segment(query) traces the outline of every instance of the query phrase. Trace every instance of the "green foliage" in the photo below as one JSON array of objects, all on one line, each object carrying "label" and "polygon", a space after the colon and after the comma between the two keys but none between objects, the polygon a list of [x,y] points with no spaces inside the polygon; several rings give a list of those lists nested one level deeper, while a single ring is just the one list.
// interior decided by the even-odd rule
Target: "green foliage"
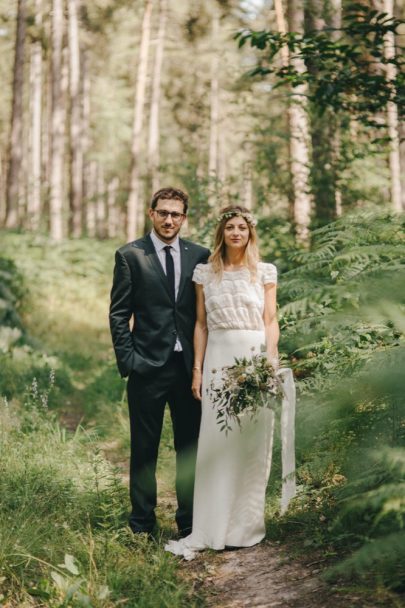
[{"label": "green foliage", "polygon": [[10,259],[4,257],[0,257],[0,351],[7,351],[9,345],[20,338],[22,334],[21,310],[23,302],[24,290],[23,280],[21,275],[18,271],[14,262]]},{"label": "green foliage", "polygon": [[286,517],[279,522],[288,529],[290,520],[303,523],[311,545],[339,556],[340,560],[330,573],[331,577],[348,576],[366,580],[375,579],[393,589],[402,589],[404,550],[398,539],[403,535],[404,515],[404,484],[405,396],[403,323],[405,271],[404,217],[373,210],[362,210],[314,232],[311,252],[295,252],[292,257],[296,267],[283,275],[280,284],[282,350],[287,351],[299,381],[299,396],[297,416],[297,442],[299,493]]},{"label": "green foliage", "polygon": [[0,491],[2,498],[0,517],[0,601],[12,605],[31,605],[35,600],[50,608],[65,606],[93,606],[108,608],[124,603],[145,608],[152,606],[173,607],[194,605],[185,584],[178,580],[175,561],[169,558],[159,543],[136,537],[125,527],[128,505],[127,490],[117,469],[108,463],[97,448],[96,437],[80,428],[73,435],[64,430],[49,413],[43,403],[43,394],[35,393],[28,408],[16,409],[4,401],[0,406]]},{"label": "green foliage", "polygon": [[[241,31],[236,36],[241,47],[249,40],[252,46],[268,53],[257,67],[251,72],[252,76],[274,74],[277,80],[275,87],[287,84],[296,87],[304,83],[312,84],[310,97],[321,115],[327,108],[352,114],[361,122],[379,128],[385,126],[376,117],[377,113],[384,110],[388,101],[396,102],[401,111],[404,106],[399,97],[403,85],[402,62],[401,58],[393,58],[388,61],[399,69],[395,80],[390,80],[384,71],[375,69],[376,64],[385,65],[387,61],[384,54],[384,39],[388,33],[396,33],[401,22],[385,13],[380,13],[361,4],[354,4],[349,7],[343,17],[344,24],[340,31],[341,38],[337,40],[331,39],[330,30],[310,32],[303,35],[293,32],[283,34],[266,31]],[[308,68],[304,72],[297,68],[292,61],[288,66],[277,67],[272,63],[274,58],[283,48],[288,48],[291,55],[303,59]]]},{"label": "green foliage", "polygon": [[280,313],[284,348],[290,353],[299,376],[309,378],[302,385],[312,389],[326,385],[336,365],[341,373],[351,373],[362,360],[367,359],[369,352],[398,344],[400,331],[394,319],[380,319],[374,307],[381,306],[388,292],[391,306],[403,299],[402,289],[404,270],[405,246],[403,231],[404,219],[400,216],[391,216],[387,213],[363,210],[359,213],[355,213],[313,232],[314,245],[310,252],[296,252],[291,256],[297,267],[284,274],[280,289]]},{"label": "green foliage", "polygon": [[[216,417],[220,430],[226,434],[237,426],[242,427],[246,419],[255,420],[264,407],[275,410],[277,406],[277,398],[281,397],[282,390],[280,381],[277,377],[273,368],[265,354],[265,345],[262,345],[262,353],[254,353],[249,357],[235,357],[233,365],[224,366],[219,370],[213,370],[213,377],[209,389],[212,403],[217,412]],[[252,346],[252,351],[256,350]]]},{"label": "green foliage", "polygon": [[295,236],[292,229],[292,224],[283,217],[275,215],[270,217],[261,217],[258,223],[257,230],[259,238],[259,243],[260,251],[264,260],[276,264],[279,273],[283,273],[295,266],[290,254],[298,249],[295,241]]},{"label": "green foliage", "polygon": [[81,407],[88,418],[93,417],[105,401],[113,402],[120,399],[124,386],[115,371],[108,325],[107,311],[112,274],[114,246],[111,242],[97,243],[85,239],[78,241],[65,241],[56,245],[45,236],[2,232],[2,243],[4,254],[13,259],[14,283],[21,286],[19,296],[23,304],[19,303],[21,323],[25,330],[23,336],[6,351],[0,354],[0,393],[9,398],[23,398],[25,388],[35,377],[41,388],[46,384],[51,369],[56,371],[56,386],[50,397],[50,407],[63,404],[70,409]]}]

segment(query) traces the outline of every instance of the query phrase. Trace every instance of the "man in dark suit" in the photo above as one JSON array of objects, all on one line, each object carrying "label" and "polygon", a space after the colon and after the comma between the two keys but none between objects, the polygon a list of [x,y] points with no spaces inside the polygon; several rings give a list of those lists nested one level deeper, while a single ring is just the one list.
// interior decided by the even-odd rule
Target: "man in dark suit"
[{"label": "man in dark suit", "polygon": [[176,489],[178,505],[176,520],[180,536],[186,535],[191,531],[195,457],[201,414],[200,403],[193,398],[191,390],[191,376],[193,361],[193,335],[195,320],[195,292],[192,280],[193,270],[198,263],[207,261],[209,250],[178,237],[188,209],[188,196],[182,190],[165,187],[154,194],[149,211],[153,227],[151,233],[120,248],[116,253],[113,284],[111,293],[110,326],[118,367],[122,377],[129,376],[127,387],[131,434],[130,493],[132,508],[130,526],[134,533],[151,533],[155,525],[156,489],[156,466],[165,405],[169,404],[172,421],[176,454]]}]

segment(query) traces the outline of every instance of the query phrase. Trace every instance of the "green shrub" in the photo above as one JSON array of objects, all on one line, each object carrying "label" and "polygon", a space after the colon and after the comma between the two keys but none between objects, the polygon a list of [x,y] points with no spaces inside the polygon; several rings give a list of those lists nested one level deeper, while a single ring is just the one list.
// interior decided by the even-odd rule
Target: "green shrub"
[{"label": "green shrub", "polygon": [[287,515],[279,520],[283,528],[291,529],[290,520],[301,522],[308,542],[329,552],[338,553],[339,560],[331,575],[355,577],[384,584],[394,589],[400,589],[404,578],[405,553],[397,539],[403,536],[405,504],[404,499],[405,470],[403,466],[405,430],[404,326],[402,313],[405,297],[405,260],[404,217],[373,210],[361,210],[314,232],[311,251],[295,252],[292,257],[296,266],[281,277],[280,287],[281,351],[287,352],[298,379],[299,396],[297,412],[297,448],[299,493]]}]

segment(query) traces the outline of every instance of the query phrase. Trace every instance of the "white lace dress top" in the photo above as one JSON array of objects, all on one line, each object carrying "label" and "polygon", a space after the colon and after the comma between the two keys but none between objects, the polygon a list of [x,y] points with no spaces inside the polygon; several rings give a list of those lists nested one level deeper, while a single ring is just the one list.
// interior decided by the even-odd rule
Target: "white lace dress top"
[{"label": "white lace dress top", "polygon": [[193,281],[203,286],[207,316],[207,325],[209,331],[220,329],[237,329],[260,330],[264,328],[263,322],[264,300],[264,285],[271,283],[277,284],[277,268],[271,263],[258,262],[256,281],[252,282],[250,272],[246,267],[235,271],[224,271],[220,281],[214,274],[211,264],[198,264],[194,270]]}]

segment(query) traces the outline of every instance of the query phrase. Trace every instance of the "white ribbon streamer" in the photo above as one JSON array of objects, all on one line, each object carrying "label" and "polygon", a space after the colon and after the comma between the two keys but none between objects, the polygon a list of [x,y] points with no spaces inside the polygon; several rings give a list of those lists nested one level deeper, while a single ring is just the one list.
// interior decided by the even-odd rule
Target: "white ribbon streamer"
[{"label": "white ribbon streamer", "polygon": [[282,454],[282,485],[281,508],[281,514],[285,513],[288,508],[289,502],[296,494],[295,457],[295,420],[296,398],[296,392],[293,374],[291,368],[280,368],[276,373],[280,377],[283,393],[281,415],[281,432]]}]

